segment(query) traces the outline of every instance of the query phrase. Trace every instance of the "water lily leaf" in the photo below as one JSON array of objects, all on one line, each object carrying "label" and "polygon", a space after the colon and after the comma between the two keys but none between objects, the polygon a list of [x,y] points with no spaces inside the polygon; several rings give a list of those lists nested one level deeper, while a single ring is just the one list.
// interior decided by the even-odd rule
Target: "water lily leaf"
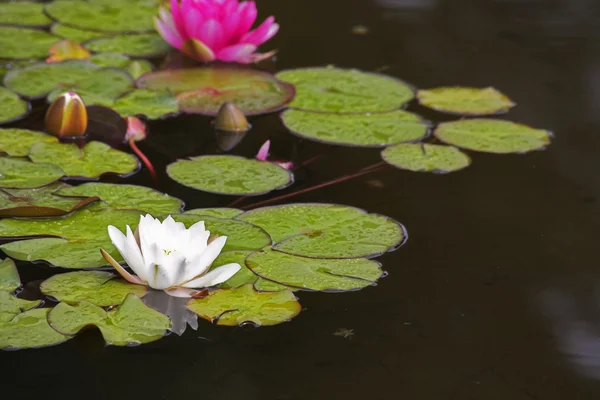
[{"label": "water lily leaf", "polygon": [[230,251],[226,252],[222,252],[212,264],[211,269],[217,268],[220,266],[232,263],[240,264],[241,268],[236,274],[226,281],[220,284],[220,288],[225,289],[237,288],[248,284],[252,284],[256,290],[263,291],[278,291],[287,289],[291,289],[289,287],[263,279],[250,270],[245,263],[245,259],[254,251]]},{"label": "water lily leaf", "polygon": [[232,208],[197,208],[199,209],[194,209],[183,212],[186,214],[201,215],[210,216],[218,218],[233,218],[243,213],[243,211],[238,209]]},{"label": "water lily leaf", "polygon": [[94,39],[106,36],[107,34],[104,32],[100,32],[87,30],[83,30],[59,23],[55,23],[50,27],[50,32],[55,35],[75,42],[82,43]]},{"label": "water lily leaf", "polygon": [[22,68],[39,62],[38,60],[0,60],[0,81],[3,80],[4,76],[10,71],[14,69]]},{"label": "water lily leaf", "polygon": [[3,260],[0,259],[0,291],[4,291],[11,292],[15,290],[20,287],[21,283],[19,275],[13,259],[7,258]]},{"label": "water lily leaf", "polygon": [[0,124],[12,122],[24,118],[29,113],[31,106],[28,102],[23,100],[15,93],[5,88],[0,87]]},{"label": "water lily leaf", "polygon": [[308,290],[323,291],[343,291],[358,290],[374,284],[383,274],[380,263],[363,258],[349,259],[324,259],[300,257],[268,249],[253,253],[246,258],[246,266],[252,271],[263,278],[289,286]]},{"label": "water lily leaf", "polygon": [[102,68],[111,68],[109,67],[118,68],[125,68],[132,60],[125,55],[117,53],[98,53],[100,54],[95,54],[90,57],[86,60]]},{"label": "water lily leaf", "polygon": [[132,91],[117,99],[110,107],[124,117],[139,115],[143,115],[151,119],[155,119],[176,114],[179,112],[177,101],[173,94],[168,91],[154,91],[139,89]]},{"label": "water lily leaf", "polygon": [[185,112],[209,115],[215,115],[222,104],[227,101],[234,103],[245,115],[256,115],[274,111],[281,108],[294,97],[294,89],[292,85],[277,80],[273,75],[257,70],[226,67],[212,67],[206,67],[182,69],[161,71],[144,75],[137,80],[137,87],[153,90],[169,90],[177,95],[180,109]]},{"label": "water lily leaf", "polygon": [[21,189],[41,187],[49,184],[59,179],[64,176],[64,171],[58,166],[53,164],[39,163],[33,163],[27,160],[23,159],[7,157],[0,157],[0,188],[17,188]]},{"label": "water lily leaf", "polygon": [[277,78],[293,84],[296,88],[296,96],[289,106],[307,111],[342,113],[361,113],[390,111],[399,108],[414,97],[414,91],[411,86],[393,77],[351,69],[327,68],[305,68],[283,71],[277,74]]},{"label": "water lily leaf", "polygon": [[49,325],[47,319],[50,308],[43,308],[41,309],[35,309],[19,314],[9,321],[0,322],[0,349],[14,349],[35,348],[55,345],[67,341],[70,337],[60,334]]},{"label": "water lily leaf", "polygon": [[23,312],[37,307],[41,304],[40,300],[31,301],[17,298],[7,291],[0,291],[0,327],[3,322],[7,322],[11,320],[16,316]]},{"label": "water lily leaf", "polygon": [[403,226],[397,222],[387,217],[375,214],[369,214],[363,210],[352,207],[329,204],[306,203],[259,208],[245,213],[235,218],[249,222],[266,230],[271,236],[275,242],[274,249],[286,253],[300,256],[322,258],[347,258],[372,257],[398,248],[407,237]]},{"label": "water lily leaf", "polygon": [[289,289],[276,292],[258,292],[249,284],[235,289],[222,289],[211,292],[207,297],[200,299],[191,299],[186,307],[199,316],[218,325],[235,326],[247,323],[252,323],[259,326],[267,326],[274,325],[288,321],[300,313],[301,307],[293,293]]},{"label": "water lily leaf", "polygon": [[108,312],[89,302],[83,301],[75,305],[60,303],[48,314],[48,321],[55,330],[66,335],[74,335],[87,326],[94,325],[99,328],[107,344],[119,346],[129,346],[143,344],[158,340],[165,336],[171,324],[168,317],[148,307],[134,294],[129,294],[117,308]]},{"label": "water lily leaf", "polygon": [[48,54],[48,51],[52,45],[58,42],[62,39],[41,30],[11,27],[0,27],[0,58],[20,60],[37,59],[45,58]]},{"label": "water lily leaf", "polygon": [[52,265],[72,269],[93,268],[108,265],[98,250],[103,247],[118,262],[122,261],[122,257],[110,241],[107,231],[107,226],[112,225],[123,231],[128,224],[135,230],[139,222],[140,212],[131,210],[109,210],[93,211],[86,209],[81,209],[65,216],[49,219],[0,219],[0,239],[28,239],[15,241],[1,245],[0,249],[14,259],[25,261],[44,261]]},{"label": "water lily leaf", "polygon": [[235,195],[258,195],[289,186],[293,181],[293,173],[273,163],[229,155],[220,155],[218,156],[205,156],[193,157],[188,160],[179,160],[167,166],[167,172],[169,176],[180,184],[200,190],[213,193]]},{"label": "water lily leaf", "polygon": [[111,68],[104,68],[96,71],[90,76],[87,79],[75,82],[64,87],[60,85],[47,96],[48,102],[51,102],[63,93],[73,91],[80,95],[84,101],[86,105],[111,105],[114,100],[133,88],[133,79],[127,71]]},{"label": "water lily leaf", "polygon": [[70,177],[81,178],[97,178],[103,174],[108,173],[118,174],[124,176],[134,173],[138,169],[139,165],[137,158],[129,154],[112,148],[104,143],[93,141],[87,143],[81,150],[76,144],[48,143],[43,142],[35,144],[31,149],[29,156],[32,161],[36,163],[53,163],[61,167],[65,174]]},{"label": "water lily leaf", "polygon": [[85,301],[101,307],[111,306],[121,304],[129,293],[142,297],[147,291],[147,287],[129,283],[112,273],[103,271],[79,271],[54,275],[40,284],[40,289],[43,294],[65,303],[73,305],[81,301]]},{"label": "water lily leaf", "polygon": [[91,196],[99,198],[105,203],[98,208],[127,209],[133,209],[140,210],[154,215],[180,213],[184,203],[179,199],[157,191],[147,187],[141,186],[122,184],[115,184],[95,182],[92,182],[73,187],[67,186],[55,193],[61,196],[67,196],[86,197]]},{"label": "water lily leaf", "polygon": [[440,87],[426,90],[418,90],[417,97],[421,105],[446,113],[462,115],[483,115],[504,113],[516,105],[513,101],[493,87],[482,88],[462,87]]},{"label": "water lily leaf", "polygon": [[156,12],[156,4],[152,2],[115,0],[109,1],[91,1],[57,0],[47,5],[45,10],[48,15],[59,22],[73,27],[95,31],[114,32],[141,32],[154,30],[153,17]]},{"label": "water lily leaf", "polygon": [[467,155],[454,147],[448,146],[416,143],[418,144],[399,144],[395,146],[389,147],[382,151],[382,157],[384,161],[398,168],[419,172],[429,172],[446,173],[456,171],[464,168],[470,165],[471,161]]},{"label": "water lily leaf", "polygon": [[[154,68],[150,62],[146,60],[132,60],[125,66],[125,70],[135,79],[137,79],[143,75],[152,72]],[[145,91],[140,89],[139,92],[143,93]],[[160,103],[164,103],[164,99],[163,101]],[[158,94],[155,95],[158,97]]]},{"label": "water lily leaf", "polygon": [[43,12],[44,4],[32,2],[17,2],[15,3],[0,3],[0,25],[26,26],[43,27],[51,24],[52,20],[47,17]]},{"label": "water lily leaf", "polygon": [[5,153],[10,156],[21,157],[27,156],[31,147],[38,142],[43,142],[54,143],[58,142],[58,138],[41,132],[31,130],[12,128],[6,128],[4,129],[0,129],[0,153]]},{"label": "water lily leaf", "polygon": [[69,188],[70,186],[59,182],[39,188],[29,189],[0,189],[0,217],[47,217],[64,215],[98,200],[98,197],[88,196],[82,196],[78,198],[65,198],[56,195],[56,192],[62,188]]},{"label": "water lily leaf", "polygon": [[155,33],[148,33],[144,34],[137,34],[119,35],[91,40],[84,45],[89,50],[100,53],[119,53],[134,57],[155,57],[163,55],[170,50],[170,46],[163,40],[161,36]]},{"label": "water lily leaf", "polygon": [[418,115],[398,109],[394,112],[359,115],[316,113],[293,110],[286,110],[282,115],[282,121],[291,132],[303,138],[320,142],[350,146],[371,147],[382,147],[404,142],[416,141],[426,136],[428,131],[428,123],[422,120]]},{"label": "water lily leaf", "polygon": [[437,138],[443,142],[459,147],[471,150],[494,153],[525,153],[534,150],[539,150],[550,144],[551,132],[508,121],[492,119],[467,119],[439,124],[434,133]]}]

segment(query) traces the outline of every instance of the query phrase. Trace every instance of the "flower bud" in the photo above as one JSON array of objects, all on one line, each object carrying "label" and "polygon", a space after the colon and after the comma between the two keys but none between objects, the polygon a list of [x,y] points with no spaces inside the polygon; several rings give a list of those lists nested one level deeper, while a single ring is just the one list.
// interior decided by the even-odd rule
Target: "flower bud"
[{"label": "flower bud", "polygon": [[127,124],[127,130],[125,138],[127,142],[131,140],[136,141],[140,141],[146,139],[147,135],[146,130],[146,126],[141,120],[136,117],[130,117],[132,116],[126,118]]},{"label": "flower bud", "polygon": [[245,132],[249,130],[250,126],[246,118],[240,109],[231,102],[225,102],[220,108],[216,117],[215,123],[215,127],[219,130],[230,132]]},{"label": "flower bud", "polygon": [[86,132],[88,121],[88,117],[86,107],[80,96],[72,92],[66,92],[57,97],[51,104],[46,112],[45,121],[46,130],[51,134],[60,137],[75,137],[84,136]]}]

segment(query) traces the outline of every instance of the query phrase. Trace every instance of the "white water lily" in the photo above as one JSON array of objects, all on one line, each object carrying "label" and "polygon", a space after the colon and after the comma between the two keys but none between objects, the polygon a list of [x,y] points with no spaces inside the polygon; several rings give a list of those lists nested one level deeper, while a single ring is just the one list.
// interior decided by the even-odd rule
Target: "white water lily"
[{"label": "white water lily", "polygon": [[108,226],[108,233],[112,242],[118,250],[127,264],[137,276],[131,274],[120,265],[105,251],[101,249],[102,256],[129,282],[149,286],[155,289],[163,290],[169,294],[179,297],[190,297],[197,293],[197,289],[213,286],[226,281],[240,270],[240,265],[236,263],[227,264],[209,271],[211,265],[224,247],[227,237],[220,236],[209,242],[210,232],[206,230],[202,220],[187,229],[183,223],[177,222],[169,215],[162,223],[148,214],[140,217],[140,222],[135,233],[127,226],[125,235],[115,226]]}]

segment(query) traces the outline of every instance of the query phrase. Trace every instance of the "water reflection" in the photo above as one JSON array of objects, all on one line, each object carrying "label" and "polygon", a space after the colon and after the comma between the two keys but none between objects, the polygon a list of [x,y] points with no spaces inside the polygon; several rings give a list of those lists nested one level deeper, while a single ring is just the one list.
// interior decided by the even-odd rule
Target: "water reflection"
[{"label": "water reflection", "polygon": [[187,309],[185,304],[191,299],[185,298],[179,298],[171,296],[160,290],[154,290],[150,289],[148,293],[141,299],[146,305],[163,314],[168,316],[172,322],[172,326],[171,331],[181,336],[185,331],[188,324],[192,329],[197,330],[198,326],[197,315]]}]

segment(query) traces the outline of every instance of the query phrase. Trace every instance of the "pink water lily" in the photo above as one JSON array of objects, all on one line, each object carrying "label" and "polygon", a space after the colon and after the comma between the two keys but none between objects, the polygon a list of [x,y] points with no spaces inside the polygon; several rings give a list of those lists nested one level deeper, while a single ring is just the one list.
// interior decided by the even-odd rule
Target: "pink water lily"
[{"label": "pink water lily", "polygon": [[206,62],[217,60],[228,62],[236,62],[245,64],[259,61],[272,56],[274,52],[262,54],[256,53],[257,47],[268,40],[276,34],[279,28],[278,24],[274,22],[274,17],[270,16],[254,30],[250,30],[256,19],[257,13],[255,1],[245,1],[240,3],[236,0],[171,0],[171,10],[161,7],[159,12],[160,18],[155,17],[156,28],[161,35],[169,44],[178,49],[188,56],[199,61]]}]

